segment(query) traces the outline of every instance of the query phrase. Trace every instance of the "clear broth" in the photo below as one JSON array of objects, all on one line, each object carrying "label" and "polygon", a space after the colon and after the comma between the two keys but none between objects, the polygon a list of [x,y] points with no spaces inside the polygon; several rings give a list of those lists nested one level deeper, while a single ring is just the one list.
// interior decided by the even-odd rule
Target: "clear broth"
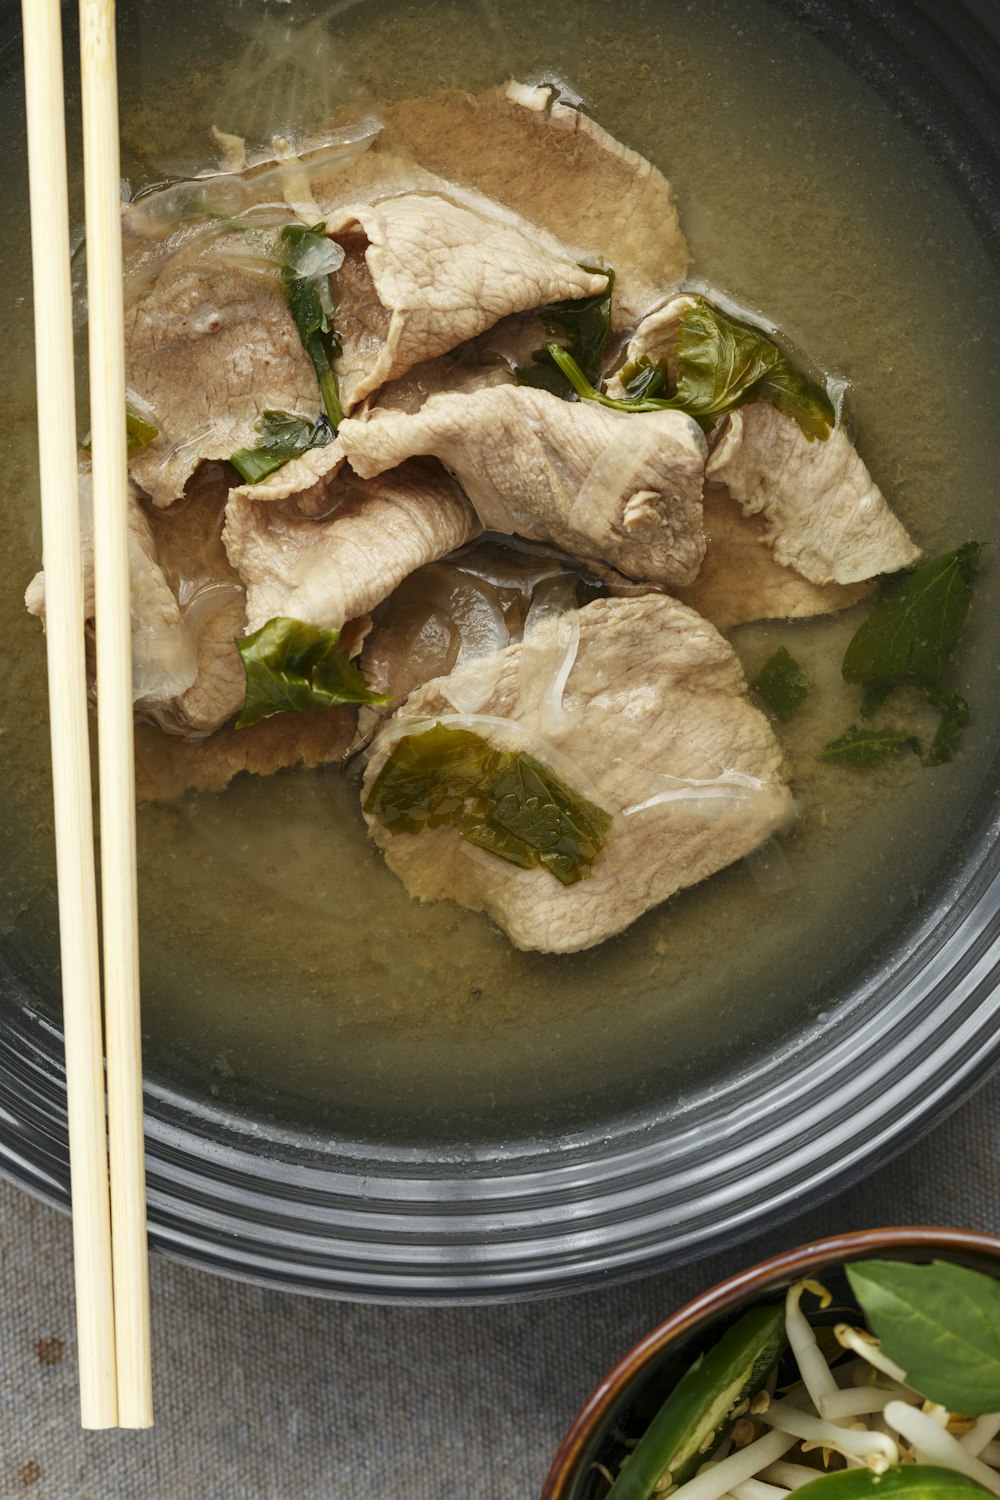
[{"label": "clear broth", "polygon": [[[862,773],[818,763],[816,750],[855,719],[856,701],[838,677],[843,648],[864,610],[828,620],[739,628],[731,638],[751,672],[783,641],[806,664],[819,686],[797,720],[781,730],[803,812],[781,847],[785,888],[772,892],[750,861],[661,906],[602,948],[568,958],[518,953],[484,916],[411,901],[365,837],[352,789],[335,770],[239,779],[226,793],[142,809],[139,823],[145,1061],[151,1082],[296,1130],[383,1143],[434,1140],[461,1148],[572,1131],[707,1087],[730,1067],[789,1044],[892,944],[940,887],[940,874],[975,809],[997,724],[996,657],[987,640],[995,590],[988,565],[962,651],[962,675],[976,714],[956,763],[930,772],[904,759]],[[1000,427],[993,340],[1000,310],[994,270],[952,185],[889,108],[819,40],[763,0],[634,0],[626,7],[571,0],[528,6],[505,3],[299,3],[260,7],[185,0],[164,11],[145,5],[122,9],[123,169],[134,190],[210,160],[210,125],[263,138],[277,127],[319,128],[332,108],[516,78],[562,80],[604,126],[659,164],[675,186],[697,276],[771,318],[822,367],[846,378],[861,453],[918,541],[932,553],[974,537],[991,542]],[[3,331],[7,360],[6,438],[0,492],[7,552],[0,609],[6,668],[0,704],[0,933],[43,1010],[56,1007],[57,943],[42,632],[20,603],[39,556],[23,122],[17,89],[0,92],[8,164]]]}]

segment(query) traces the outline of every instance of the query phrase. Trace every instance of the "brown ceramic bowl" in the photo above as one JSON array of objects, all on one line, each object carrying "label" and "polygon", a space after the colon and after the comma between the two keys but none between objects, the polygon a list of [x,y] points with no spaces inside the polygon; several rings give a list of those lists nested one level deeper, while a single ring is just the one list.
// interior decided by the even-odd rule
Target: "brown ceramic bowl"
[{"label": "brown ceramic bowl", "polygon": [[598,1500],[607,1487],[594,1466],[610,1448],[615,1428],[636,1436],[652,1417],[684,1370],[751,1304],[780,1294],[790,1283],[808,1274],[823,1278],[839,1304],[852,1301],[842,1269],[846,1262],[875,1257],[921,1262],[947,1260],[1000,1278],[1000,1236],[938,1227],[906,1226],[859,1231],[818,1241],[784,1252],[729,1278],[695,1298],[656,1327],[610,1370],[581,1408],[557,1452],[543,1488],[541,1500]]}]

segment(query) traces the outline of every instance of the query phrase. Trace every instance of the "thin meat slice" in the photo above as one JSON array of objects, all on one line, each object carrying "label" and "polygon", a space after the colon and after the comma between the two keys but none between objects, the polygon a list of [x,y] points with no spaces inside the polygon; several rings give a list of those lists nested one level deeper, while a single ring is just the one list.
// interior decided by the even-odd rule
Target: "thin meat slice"
[{"label": "thin meat slice", "polygon": [[695,583],[675,590],[677,596],[721,629],[756,620],[802,618],[832,613],[849,607],[872,592],[871,582],[815,585],[794,569],[778,562],[764,537],[765,524],[761,516],[747,516],[721,486],[708,484],[704,496],[704,521],[707,539],[705,558]]},{"label": "thin meat slice", "polygon": [[764,523],[763,536],[778,561],[817,585],[852,584],[907,567],[921,555],[881,493],[842,427],[836,427],[825,441],[807,439],[796,421],[766,403],[754,403],[729,414],[707,464],[707,478],[726,487],[747,516],[760,516]]},{"label": "thin meat slice", "polygon": [[186,241],[168,258],[125,315],[128,384],[152,414],[159,435],[130,459],[130,473],[157,506],[169,506],[182,496],[187,482],[203,460],[228,459],[238,448],[255,446],[260,439],[255,425],[265,410],[278,409],[315,419],[322,405],[315,372],[290,314],[276,270],[255,239],[232,231],[228,234],[204,233]]},{"label": "thin meat slice", "polygon": [[435,464],[412,462],[373,481],[343,480],[328,494],[332,512],[322,519],[310,519],[287,507],[231,495],[223,535],[229,559],[247,588],[246,631],[251,633],[276,616],[292,617],[326,629],[338,629],[374,608],[414,570],[445,555],[472,538],[480,529],[474,512],[453,481]]},{"label": "thin meat slice", "polygon": [[614,138],[579,109],[557,98],[553,89],[512,82],[477,95],[456,91],[399,102],[384,111],[385,131],[375,149],[392,146],[407,152],[444,178],[489,195],[550,232],[589,261],[601,257],[617,271],[613,314],[616,328],[631,327],[654,299],[681,282],[687,273],[688,253],[670,184],[649,161]]},{"label": "thin meat slice", "polygon": [[[185,617],[163,569],[152,524],[133,485],[127,491],[128,546],[130,581],[133,699],[142,708],[171,701],[191,688],[198,674],[197,634],[192,621]],[[93,519],[90,469],[85,467],[79,474],[84,617],[83,624],[93,625],[95,614],[94,564],[92,535]],[[30,582],[24,599],[29,612],[43,619],[45,614],[45,576],[43,570]]]},{"label": "thin meat slice", "polygon": [[625,415],[589,402],[566,402],[543,391],[504,384],[468,394],[432,396],[416,413],[376,410],[365,418],[343,422],[339,435],[354,470],[365,477],[377,475],[415,455],[434,455],[456,475],[486,529],[552,543],[575,558],[605,561],[629,577],[670,585],[692,582],[704,555],[701,498],[706,442],[695,421],[675,411]]},{"label": "thin meat slice", "polygon": [[242,730],[228,724],[206,739],[193,740],[165,734],[151,724],[136,724],[136,793],[140,802],[175,800],[187,791],[220,792],[241,772],[267,776],[289,766],[315,767],[343,760],[355,736],[357,709],[344,707],[275,715]]},{"label": "thin meat slice", "polygon": [[[471,729],[502,749],[520,749],[551,767],[567,784],[612,815],[613,823],[589,877],[564,887],[544,868],[524,870],[466,842],[450,825],[392,834],[368,813],[369,832],[412,895],[424,900],[448,899],[491,915],[518,948],[567,953],[600,943],[673,894],[751,852],[789,820],[794,805],[783,776],[781,750],[764,716],[751,705],[738,659],[720,634],[692,610],[663,596],[598,600],[578,611],[579,641],[557,706],[548,701],[560,676],[551,647],[565,620],[542,623],[527,641],[415,690],[398,711],[369,761],[363,795],[366,800],[395,738],[411,724],[414,734],[436,723]],[[452,701],[474,686],[482,701],[474,715],[455,715]],[[539,732],[541,704],[550,707],[545,735]]]},{"label": "thin meat slice", "polygon": [[235,486],[229,494],[241,499],[252,499],[259,502],[275,502],[292,499],[304,513],[314,513],[328,509],[327,493],[345,461],[342,447],[335,440],[323,446],[310,449],[299,457],[288,461],[266,478],[256,483]]},{"label": "thin meat slice", "polygon": [[587,271],[550,235],[484,201],[475,209],[434,193],[406,194],[344,209],[327,220],[327,232],[345,248],[346,260],[338,276],[337,325],[344,351],[337,365],[344,407],[349,410],[384,383],[474,337],[508,315],[551,302],[594,295],[606,289],[607,276]]}]

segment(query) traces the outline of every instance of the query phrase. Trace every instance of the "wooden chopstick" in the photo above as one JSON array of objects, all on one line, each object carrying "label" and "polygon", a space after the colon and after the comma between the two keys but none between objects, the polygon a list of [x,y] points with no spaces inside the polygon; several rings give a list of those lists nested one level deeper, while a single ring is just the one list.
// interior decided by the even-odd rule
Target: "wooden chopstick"
[{"label": "wooden chopstick", "polygon": [[140,1011],[129,564],[128,548],[126,407],[120,169],[114,0],[79,0],[88,284],[95,595],[105,1021],[118,1423],[124,1427],[148,1427],[152,1421]]},{"label": "wooden chopstick", "polygon": [[81,1420],[84,1428],[106,1428],[117,1424],[116,1367],[95,879],[78,488],[69,233],[60,0],[22,0],[31,205],[37,390],[39,417],[39,457],[45,578],[46,629],[70,1152]]}]

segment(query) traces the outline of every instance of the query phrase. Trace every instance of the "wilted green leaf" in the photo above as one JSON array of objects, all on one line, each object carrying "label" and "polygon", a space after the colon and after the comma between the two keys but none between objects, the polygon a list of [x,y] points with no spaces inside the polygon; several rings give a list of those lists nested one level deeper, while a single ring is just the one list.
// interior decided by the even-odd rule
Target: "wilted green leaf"
[{"label": "wilted green leaf", "polygon": [[387,696],[372,692],[363,676],[339,647],[340,631],[327,630],[287,617],[275,617],[254,633],[236,640],[246,675],[246,701],[235,727],[244,728],[271,714],[356,703],[386,703]]},{"label": "wilted green leaf", "polygon": [[500,750],[470,730],[450,728],[440,723],[425,731],[403,737],[394,744],[365,801],[365,809],[392,833],[412,833],[446,824],[454,827],[464,839],[522,868],[544,867],[566,886],[590,875],[592,862],[603,846],[612,822],[610,815],[573,790],[551,769],[524,752]]},{"label": "wilted green leaf", "polygon": [[261,442],[253,448],[242,448],[233,453],[229,460],[248,484],[257,484],[288,462],[312,448],[325,446],[331,441],[332,433],[325,414],[314,422],[298,415],[278,410],[266,410],[256,425],[261,435]]},{"label": "wilted green leaf", "polygon": [[794,715],[813,689],[814,683],[783,645],[768,660],[750,685],[775,717],[784,722]]}]

